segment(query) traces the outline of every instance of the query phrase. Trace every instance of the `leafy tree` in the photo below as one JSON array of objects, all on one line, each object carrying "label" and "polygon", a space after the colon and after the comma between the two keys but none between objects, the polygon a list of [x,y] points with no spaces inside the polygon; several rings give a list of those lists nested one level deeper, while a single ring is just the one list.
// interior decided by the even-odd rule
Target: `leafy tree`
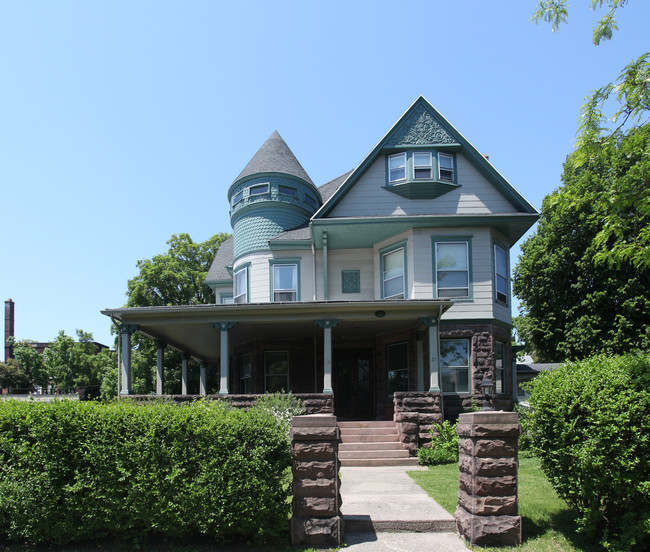
[{"label": "leafy tree", "polygon": [[31,388],[31,378],[15,359],[8,359],[7,362],[0,362],[0,388],[8,388],[25,392]]},{"label": "leafy tree", "polygon": [[12,338],[9,338],[13,347],[13,352],[16,359],[22,368],[30,377],[32,382],[36,385],[43,387],[47,387],[49,380],[43,361],[43,356],[37,351],[35,341],[28,340],[16,341]]},{"label": "leafy tree", "polygon": [[[168,252],[136,262],[140,273],[127,282],[127,307],[187,305],[214,303],[215,299],[213,291],[203,283],[220,245],[230,235],[225,233],[216,234],[204,242],[194,242],[187,233],[173,235],[167,243],[169,247]],[[154,387],[156,367],[156,343],[151,339],[135,333],[132,338],[132,387],[135,394],[149,393]],[[180,376],[181,356],[178,351],[167,349],[165,353],[165,391],[179,393],[181,389]],[[188,374],[190,378],[189,385],[191,389],[198,388],[198,375],[196,370],[191,370]]]},{"label": "leafy tree", "polygon": [[[601,155],[602,150],[615,146],[627,129],[641,127],[650,120],[650,52],[646,52],[625,66],[616,80],[592,92],[582,107],[575,153],[569,161],[578,166]],[[607,263],[611,266],[618,266],[623,262],[631,262],[636,266],[650,267],[650,230],[647,226],[639,231],[633,240],[621,242],[620,218],[614,217],[605,222],[600,231],[597,243],[601,248],[596,252],[598,261]],[[612,38],[614,31],[618,29],[615,18],[617,10],[627,5],[628,0],[591,0],[591,10],[606,8],[607,12],[603,15],[594,28],[592,41],[596,45]],[[532,19],[538,22],[542,20],[550,23],[554,32],[568,19],[568,0],[541,0]],[[650,212],[650,194],[639,195],[616,192],[608,194],[613,211],[623,213],[635,207],[640,200],[645,213]],[[608,246],[613,240],[617,242],[615,247]]]},{"label": "leafy tree", "polygon": [[140,274],[128,281],[127,306],[132,307],[199,304],[214,303],[214,295],[211,289],[203,283],[219,246],[229,235],[224,233],[216,234],[204,242],[195,243],[187,233],[173,235],[167,243],[170,247],[167,253],[155,256],[151,259],[138,260],[137,265]]},{"label": "leafy tree", "polygon": [[[647,197],[650,193],[650,123],[616,139],[615,143],[579,166],[571,162],[575,152],[567,159],[562,177],[564,185],[544,199],[540,221],[535,234],[524,242],[518,264],[515,269],[513,291],[521,299],[521,310],[526,320],[518,326],[518,336],[536,352],[540,361],[550,362],[584,358],[598,352],[623,353],[636,348],[650,350],[650,266],[637,263],[632,255],[620,255],[614,267],[599,261],[599,252],[603,248],[602,229],[609,228],[613,236],[605,242],[608,250],[623,249],[638,240],[639,235],[649,232],[650,218]],[[626,209],[621,211],[621,197],[625,198]]]}]

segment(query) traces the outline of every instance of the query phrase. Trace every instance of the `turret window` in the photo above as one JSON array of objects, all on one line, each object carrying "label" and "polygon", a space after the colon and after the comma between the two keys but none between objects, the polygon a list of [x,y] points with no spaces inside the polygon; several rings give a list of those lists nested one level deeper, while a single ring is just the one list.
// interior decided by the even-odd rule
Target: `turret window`
[{"label": "turret window", "polygon": [[279,185],[278,188],[278,194],[293,197],[297,197],[298,194],[297,189],[289,186]]},{"label": "turret window", "polygon": [[270,184],[266,183],[264,184],[254,185],[249,188],[249,196],[255,196],[265,194],[269,192],[269,185]]}]

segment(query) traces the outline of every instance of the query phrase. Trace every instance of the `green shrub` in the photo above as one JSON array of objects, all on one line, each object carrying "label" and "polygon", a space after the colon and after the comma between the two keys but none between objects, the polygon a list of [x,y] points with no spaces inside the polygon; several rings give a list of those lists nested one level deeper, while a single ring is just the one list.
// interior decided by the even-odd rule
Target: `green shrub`
[{"label": "green shrub", "polygon": [[65,542],[111,536],[136,540],[157,535],[173,537],[204,535],[220,541],[241,540],[260,542],[270,539],[286,528],[289,511],[285,473],[291,459],[283,427],[273,416],[261,409],[246,411],[226,408],[220,401],[174,404],[137,404],[126,401],[104,404],[65,401],[51,404],[4,401],[0,403],[0,535],[9,539],[22,539],[34,542]]},{"label": "green shrub", "polygon": [[301,400],[290,393],[268,393],[259,397],[256,402],[255,407],[269,413],[275,417],[285,430],[287,438],[289,438],[292,420],[294,416],[304,415],[305,408]]},{"label": "green shrub", "polygon": [[542,467],[558,494],[578,511],[580,529],[597,537],[606,548],[613,550],[647,550],[650,543],[650,355],[637,354],[610,358],[599,356],[584,361],[566,364],[554,371],[540,374],[533,383],[528,428],[542,462]]},{"label": "green shrub", "polygon": [[533,444],[531,433],[529,429],[530,419],[530,407],[520,403],[516,403],[513,408],[513,411],[519,413],[519,422],[521,426],[521,432],[518,441],[518,452],[519,458],[530,458],[536,456]]},{"label": "green shrub", "polygon": [[458,446],[457,424],[453,424],[449,421],[445,421],[441,424],[435,424],[430,431],[432,438],[430,447],[421,447],[418,451],[418,458],[420,463],[426,465],[437,465],[458,462],[459,453]]}]

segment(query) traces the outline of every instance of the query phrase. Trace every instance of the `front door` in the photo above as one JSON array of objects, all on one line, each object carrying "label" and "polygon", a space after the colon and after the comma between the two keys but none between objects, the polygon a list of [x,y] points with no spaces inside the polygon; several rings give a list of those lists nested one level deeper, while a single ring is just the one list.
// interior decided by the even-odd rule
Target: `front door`
[{"label": "front door", "polygon": [[375,418],[373,411],[372,380],[372,349],[336,349],[334,353],[333,372],[333,385],[335,408],[335,414],[341,419],[371,420]]}]

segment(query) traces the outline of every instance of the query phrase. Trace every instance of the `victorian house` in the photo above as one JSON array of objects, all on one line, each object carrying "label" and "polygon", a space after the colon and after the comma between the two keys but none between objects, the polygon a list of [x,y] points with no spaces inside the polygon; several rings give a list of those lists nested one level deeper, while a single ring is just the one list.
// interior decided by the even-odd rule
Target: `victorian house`
[{"label": "victorian house", "polygon": [[[205,393],[205,370],[219,370],[220,395],[251,395],[284,390],[324,400],[339,418],[373,420],[392,416],[394,398],[404,391],[439,397],[437,404],[451,418],[480,395],[480,385],[487,376],[495,383],[494,404],[508,409],[517,390],[511,348],[511,300],[509,250],[537,220],[538,213],[485,157],[426,100],[420,96],[355,169],[320,187],[313,182],[277,131],[272,134],[230,186],[228,196],[232,237],[221,245],[205,281],[215,292],[215,305],[107,309],[103,311],[122,326],[122,394],[130,393],[130,335],[136,330],[201,362],[201,393]],[[162,393],[163,365],[160,353],[158,393]]]}]

